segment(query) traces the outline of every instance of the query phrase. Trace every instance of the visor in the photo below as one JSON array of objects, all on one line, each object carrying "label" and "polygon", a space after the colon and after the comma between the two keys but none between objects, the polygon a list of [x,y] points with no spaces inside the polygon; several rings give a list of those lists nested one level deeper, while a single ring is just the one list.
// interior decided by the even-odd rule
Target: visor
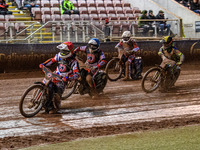
[{"label": "visor", "polygon": [[127,41],[131,38],[129,37],[123,37],[124,42],[125,41]]},{"label": "visor", "polygon": [[63,56],[67,55],[71,52],[68,50],[60,50],[60,54]]}]

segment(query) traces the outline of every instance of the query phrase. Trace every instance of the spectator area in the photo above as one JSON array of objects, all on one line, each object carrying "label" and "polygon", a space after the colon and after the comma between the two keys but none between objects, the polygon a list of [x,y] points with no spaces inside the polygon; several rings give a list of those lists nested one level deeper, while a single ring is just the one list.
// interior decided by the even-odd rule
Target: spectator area
[{"label": "spectator area", "polygon": [[[133,20],[136,20],[141,12],[141,10],[137,7],[132,7],[130,3],[125,0],[70,0],[74,3],[75,9],[79,10],[80,14],[81,15],[74,14],[70,15],[66,14],[65,15],[61,15],[60,7],[62,0],[37,0],[37,5],[39,5],[39,7],[34,7],[32,8],[32,12],[34,17],[33,20],[38,21],[40,21],[42,25],[43,24],[49,21],[70,21],[68,20],[77,21],[83,21],[81,20],[89,21],[101,30],[103,30],[105,22],[105,19],[109,19],[110,21],[111,32],[113,36],[121,36],[122,31],[128,30],[132,31]],[[20,31],[25,28],[25,24],[23,23],[13,23],[12,28],[14,34]],[[0,35],[3,35],[4,31],[8,36],[9,32],[9,28],[10,24],[9,25],[5,23],[0,23]],[[13,21],[17,21],[16,17],[18,17],[15,15],[11,15],[7,16],[0,16],[0,20],[7,21],[11,20]],[[45,27],[47,28],[51,28],[51,25],[47,26]],[[26,15],[24,17],[28,15],[26,13]]]},{"label": "spectator area", "polygon": [[[41,20],[43,24],[44,23],[50,20],[56,21],[61,20],[63,21],[68,20],[73,20],[71,21],[78,20],[86,20],[90,21],[96,26],[101,29],[103,28],[103,25],[106,18],[107,18],[111,21],[113,26],[112,31],[113,34],[118,34],[120,30],[122,32],[125,30],[131,30],[131,24],[130,20],[134,20],[138,18],[138,17],[141,12],[138,7],[131,7],[131,4],[127,2],[124,0],[77,0],[70,0],[74,3],[75,9],[79,10],[80,14],[80,15],[75,14],[73,15],[66,15],[68,14],[62,15],[60,13],[60,5],[62,1],[56,0],[42,0],[40,1],[38,0],[37,4],[41,7],[37,8],[32,8],[32,12],[35,20]],[[124,22],[120,22],[121,19]]]}]

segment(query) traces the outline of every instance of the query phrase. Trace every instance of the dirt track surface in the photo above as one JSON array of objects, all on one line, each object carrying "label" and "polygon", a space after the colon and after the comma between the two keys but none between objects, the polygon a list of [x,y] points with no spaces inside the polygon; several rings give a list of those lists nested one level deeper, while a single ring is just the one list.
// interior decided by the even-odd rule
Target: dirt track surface
[{"label": "dirt track surface", "polygon": [[[27,73],[5,74],[0,74],[0,92],[0,148],[15,149],[46,143],[54,143],[73,140],[78,138],[91,137],[116,134],[136,131],[141,130],[146,130],[181,126],[191,124],[196,124],[200,123],[200,103],[199,99],[200,95],[200,65],[182,65],[182,71],[180,77],[177,82],[175,87],[166,93],[161,93],[157,91],[147,94],[142,91],[141,86],[141,80],[137,81],[124,81],[120,80],[116,82],[108,82],[103,94],[98,98],[100,99],[93,100],[87,95],[82,96],[75,94],[66,100],[62,102],[62,107],[61,114],[48,114],[40,113],[32,118],[25,118],[20,114],[18,105],[21,96],[25,89],[33,83],[33,82],[42,80],[42,73],[37,73],[31,72]],[[143,71],[145,72],[150,66]]]}]

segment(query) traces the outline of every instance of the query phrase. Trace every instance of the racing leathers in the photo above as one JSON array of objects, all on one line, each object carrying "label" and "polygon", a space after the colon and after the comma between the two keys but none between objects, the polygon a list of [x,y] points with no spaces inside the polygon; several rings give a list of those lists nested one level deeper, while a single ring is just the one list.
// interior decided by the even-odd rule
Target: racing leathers
[{"label": "racing leathers", "polygon": [[171,51],[170,53],[165,50],[163,46],[162,46],[159,51],[158,54],[162,59],[162,63],[160,65],[161,68],[163,68],[167,65],[169,65],[174,69],[171,69],[170,73],[175,77],[173,85],[175,83],[178,78],[180,74],[180,64],[181,66],[184,60],[184,54],[180,51],[176,49],[177,48],[173,46]]},{"label": "racing leathers", "polygon": [[93,94],[91,95],[98,95],[98,94],[95,88],[92,77],[93,77],[93,76],[96,72],[99,69],[107,63],[106,59],[105,61],[105,56],[103,51],[99,49],[98,49],[95,51],[93,51],[89,50],[88,46],[82,46],[77,48],[73,51],[76,53],[80,51],[86,53],[86,55],[87,59],[85,63],[87,68],[84,69],[88,71],[86,78],[86,82],[89,84],[91,93]]},{"label": "racing leathers", "polygon": [[54,78],[50,84],[49,87],[50,94],[49,95],[48,104],[46,105],[52,105],[52,101],[54,97],[54,95],[52,95],[53,91],[54,90],[56,94],[56,100],[59,101],[60,101],[62,93],[64,92],[65,87],[65,83],[67,83],[68,80],[74,80],[78,79],[80,74],[79,73],[79,66],[77,60],[75,59],[75,55],[73,55],[65,59],[61,59],[59,53],[55,55],[55,57],[49,59],[40,65],[49,66],[50,66],[53,64],[58,63],[58,66],[57,66],[55,71],[53,72],[63,77],[62,79],[64,82],[64,83],[60,81],[60,80]]},{"label": "racing leathers", "polygon": [[114,47],[118,50],[118,56],[122,62],[125,62],[125,76],[124,80],[127,81],[125,80],[129,80],[130,77],[131,65],[130,65],[132,61],[133,61],[135,57],[135,53],[139,50],[139,48],[136,42],[134,41],[136,40],[130,39],[129,41],[125,42],[122,40]]}]

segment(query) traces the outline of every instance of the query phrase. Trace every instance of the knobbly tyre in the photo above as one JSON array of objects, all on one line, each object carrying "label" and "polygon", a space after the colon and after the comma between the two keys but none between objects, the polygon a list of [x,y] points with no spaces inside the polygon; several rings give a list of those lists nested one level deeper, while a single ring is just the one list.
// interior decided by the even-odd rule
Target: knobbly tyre
[{"label": "knobbly tyre", "polygon": [[[67,92],[67,94],[63,94],[62,99],[68,98],[67,97],[68,95],[73,93],[82,95],[86,94],[90,94],[88,95],[92,96],[89,85],[88,84],[86,81],[87,69],[86,71],[83,67],[80,71],[80,74],[81,78],[75,81],[70,83],[71,84],[66,84],[70,86],[68,89],[70,89],[70,92]],[[97,69],[92,77],[94,85],[94,86],[96,89],[98,93],[102,93],[107,83],[107,77],[106,73],[102,70]],[[64,89],[67,90],[67,88]]]},{"label": "knobbly tyre", "polygon": [[[120,59],[117,57],[112,58],[108,63],[107,63],[105,71],[109,80],[112,81],[117,81],[119,79],[124,77],[125,75],[125,61],[123,58],[120,62]],[[135,57],[133,61],[132,61],[130,66],[131,66],[130,76],[133,80],[142,79],[138,77],[142,74],[141,73],[143,68],[142,60],[141,57]]]},{"label": "knobbly tyre", "polygon": [[[45,76],[43,80],[43,82],[36,82],[27,89],[25,91],[22,96],[19,104],[19,108],[20,112],[23,116],[28,118],[31,117],[35,116],[38,112],[39,113],[42,108],[48,113],[48,108],[47,103],[49,95],[49,85],[52,79],[55,78],[63,83],[62,78],[61,76],[52,72],[51,70],[44,66],[42,66],[42,71],[44,72]],[[55,108],[59,108],[60,106],[60,102],[58,102],[57,103],[56,98],[53,97],[53,104]],[[54,90],[53,91],[54,93]]]},{"label": "knobbly tyre", "polygon": [[144,75],[142,81],[142,88],[144,92],[149,93],[153,92],[154,91],[159,88],[159,91],[164,92],[168,91],[175,83],[178,78],[180,74],[180,67],[175,65],[171,66],[172,65],[168,64],[163,68],[162,68],[159,66],[153,67],[148,70],[147,71]]}]

